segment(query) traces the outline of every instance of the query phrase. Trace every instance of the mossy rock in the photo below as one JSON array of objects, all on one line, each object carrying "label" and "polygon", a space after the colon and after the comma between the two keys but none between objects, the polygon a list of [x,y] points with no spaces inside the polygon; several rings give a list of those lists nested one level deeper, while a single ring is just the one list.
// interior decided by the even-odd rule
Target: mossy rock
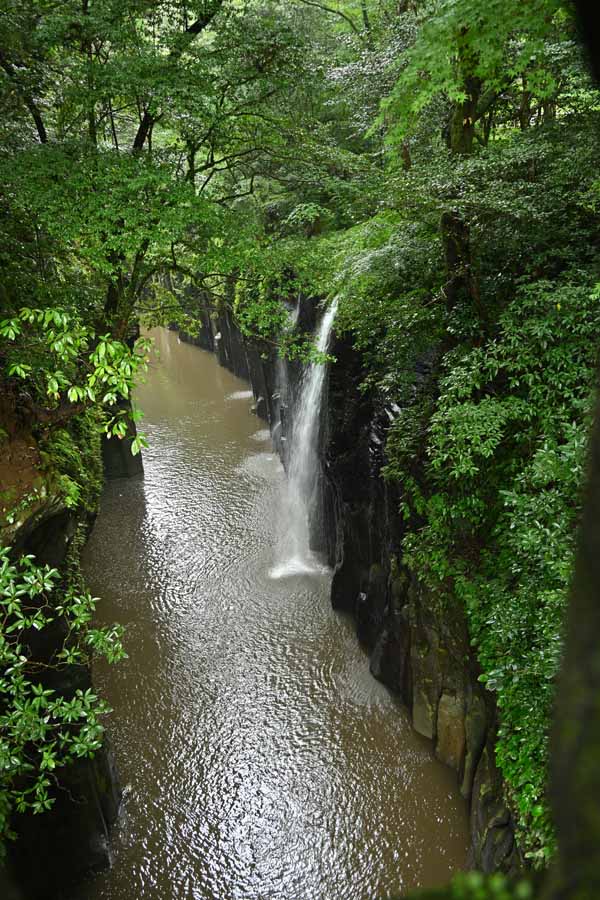
[{"label": "mossy rock", "polygon": [[534,900],[539,894],[533,882],[528,879],[512,880],[498,873],[489,876],[485,876],[477,871],[459,874],[448,887],[413,892],[407,896],[407,900]]}]

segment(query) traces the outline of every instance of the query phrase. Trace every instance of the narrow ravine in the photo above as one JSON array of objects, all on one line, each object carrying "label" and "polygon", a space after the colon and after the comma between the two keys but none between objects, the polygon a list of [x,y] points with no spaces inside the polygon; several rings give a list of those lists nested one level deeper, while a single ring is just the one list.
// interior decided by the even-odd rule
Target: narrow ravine
[{"label": "narrow ravine", "polygon": [[115,867],[91,880],[76,900],[226,900],[230,898],[304,900],[363,900],[398,895],[410,887],[442,883],[466,862],[467,808],[458,793],[455,774],[433,758],[429,743],[415,735],[394,698],[372,678],[351,624],[330,609],[328,576],[324,572],[271,578],[281,525],[278,514],[285,477],[263,424],[250,413],[248,386],[220,367],[213,355],[180,342],[174,332],[157,331],[160,362],[153,361],[147,382],[137,392],[151,446],[145,457],[145,478],[109,482],[83,564],[92,591],[103,598],[98,611],[103,622],[118,620],[127,626],[127,662],[95,671],[95,678],[115,710],[109,727],[126,793],[123,817],[114,839]]}]

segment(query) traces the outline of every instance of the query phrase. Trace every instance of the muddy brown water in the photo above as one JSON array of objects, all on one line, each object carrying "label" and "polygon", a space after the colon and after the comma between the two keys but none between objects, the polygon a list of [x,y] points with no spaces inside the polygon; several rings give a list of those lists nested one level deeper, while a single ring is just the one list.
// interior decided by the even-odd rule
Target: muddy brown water
[{"label": "muddy brown water", "polygon": [[468,837],[466,807],[458,792],[455,774],[434,759],[429,742],[413,733],[403,708],[369,673],[367,659],[357,643],[351,622],[331,610],[327,574],[270,579],[281,523],[277,515],[285,477],[263,424],[251,413],[248,386],[218,366],[213,355],[179,341],[175,333],[156,332],[160,361],[153,360],[147,382],[136,391],[151,447],[145,455],[145,478],[109,482],[83,564],[92,591],[103,598],[99,606],[100,621],[125,623],[128,660],[116,666],[99,665],[94,677],[115,710],[109,726],[126,795],[123,813],[113,839],[115,859],[112,871],[93,877],[76,900],[367,900],[402,895],[408,888],[441,884],[465,864]]}]

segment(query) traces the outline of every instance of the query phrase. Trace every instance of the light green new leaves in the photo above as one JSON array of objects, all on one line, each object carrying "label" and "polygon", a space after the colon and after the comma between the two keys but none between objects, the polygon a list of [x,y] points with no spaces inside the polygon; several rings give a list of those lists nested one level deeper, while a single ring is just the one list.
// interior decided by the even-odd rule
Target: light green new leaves
[{"label": "light green new leaves", "polygon": [[[493,0],[483,3],[478,0],[433,0],[425,6],[416,43],[404,53],[399,63],[402,71],[393,91],[384,102],[380,123],[388,122],[391,115],[394,123],[389,132],[389,138],[393,143],[415,129],[418,115],[436,95],[443,94],[452,101],[465,100],[465,74],[481,79],[486,90],[499,93],[507,88],[515,78],[527,70],[530,82],[542,93],[551,91],[555,83],[551,72],[545,65],[548,39],[558,37],[565,23],[564,4],[559,0]],[[465,59],[469,64],[469,73],[464,72]]]},{"label": "light green new leaves", "polygon": [[[32,345],[37,345],[44,358],[44,388],[49,401],[57,406],[65,401],[83,408],[100,404],[104,407],[114,406],[122,399],[128,399],[137,378],[146,371],[148,351],[151,343],[146,339],[138,339],[132,349],[126,342],[114,339],[109,333],[97,336],[94,330],[84,324],[75,312],[53,308],[39,309],[22,307],[17,317],[0,324],[0,333],[10,342],[21,340],[8,357],[7,375],[29,380],[33,368],[23,360],[31,358]],[[127,426],[120,415],[107,420],[106,433],[124,437]]]}]

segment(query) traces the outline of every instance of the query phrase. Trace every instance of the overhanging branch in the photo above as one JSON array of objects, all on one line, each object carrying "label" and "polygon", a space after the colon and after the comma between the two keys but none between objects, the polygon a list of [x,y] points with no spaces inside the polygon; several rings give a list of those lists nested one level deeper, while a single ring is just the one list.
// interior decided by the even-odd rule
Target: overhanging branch
[{"label": "overhanging branch", "polygon": [[[213,0],[207,12],[192,23],[178,38],[175,45],[170,52],[168,56],[169,63],[174,63],[178,61],[192,41],[209,26],[223,5],[224,0]],[[139,126],[132,147],[133,151],[141,151],[158,116],[146,108]]]},{"label": "overhanging branch", "polygon": [[349,24],[353,32],[358,36],[361,41],[365,42],[365,37],[351,17],[342,11],[328,6],[315,0],[298,0],[305,5],[316,8],[342,19],[348,24]]}]

